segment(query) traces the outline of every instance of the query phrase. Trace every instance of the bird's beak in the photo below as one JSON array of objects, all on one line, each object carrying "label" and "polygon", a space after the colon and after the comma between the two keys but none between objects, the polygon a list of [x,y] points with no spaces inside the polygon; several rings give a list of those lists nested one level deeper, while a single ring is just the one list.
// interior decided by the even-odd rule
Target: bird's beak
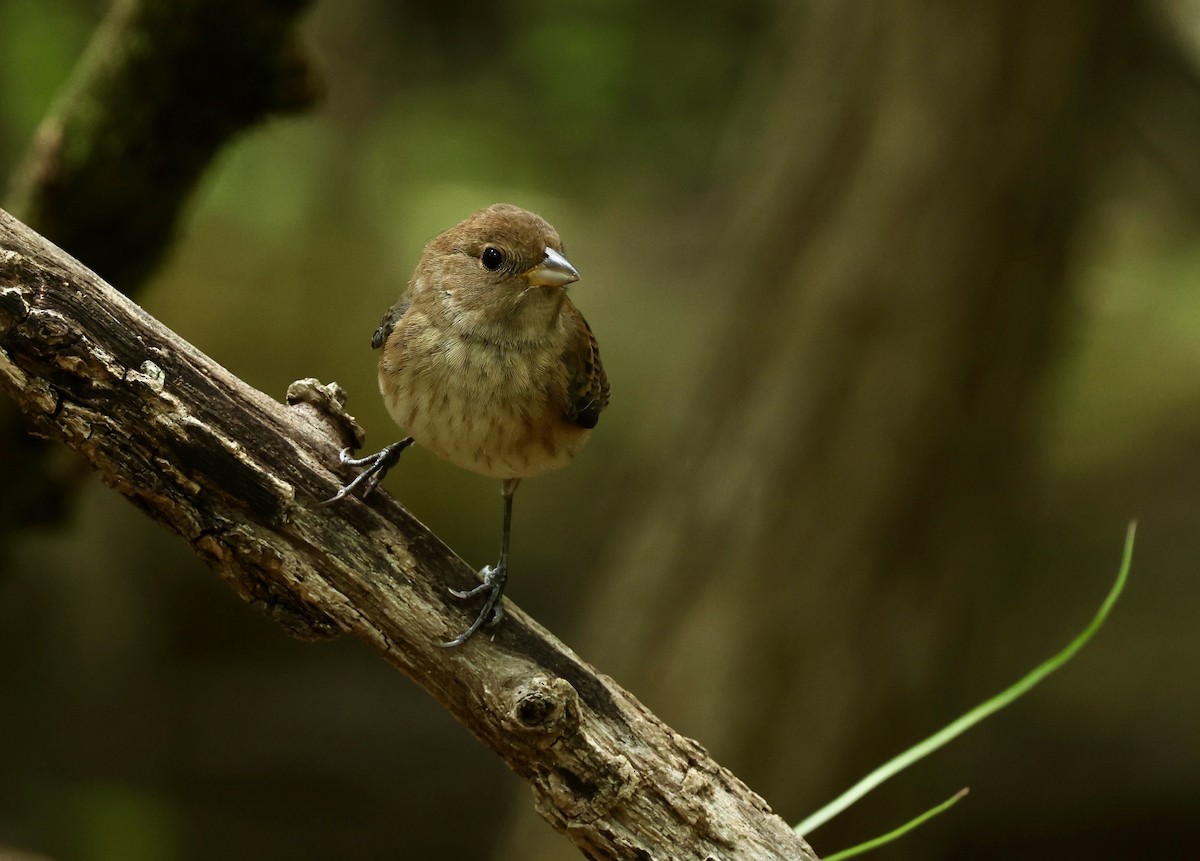
[{"label": "bird's beak", "polygon": [[547,246],[544,260],[539,264],[524,274],[531,285],[543,287],[560,287],[579,280],[578,272],[563,256]]}]

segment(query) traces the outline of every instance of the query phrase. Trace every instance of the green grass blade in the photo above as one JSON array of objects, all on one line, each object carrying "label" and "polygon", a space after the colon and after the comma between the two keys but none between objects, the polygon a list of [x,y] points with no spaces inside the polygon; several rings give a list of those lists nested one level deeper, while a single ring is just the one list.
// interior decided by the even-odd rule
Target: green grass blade
[{"label": "green grass blade", "polygon": [[947,810],[968,794],[968,789],[964,788],[950,798],[899,827],[881,836],[833,854],[824,856],[824,861],[841,861],[880,847],[897,839],[932,818]]},{"label": "green grass blade", "polygon": [[807,835],[855,802],[864,795],[894,775],[943,746],[982,720],[1019,698],[1068,661],[1085,645],[1102,625],[1124,588],[1131,565],[1136,525],[1135,520],[1128,527],[1122,560],[1115,583],[1090,624],[1061,651],[1037,667],[1009,688],[979,705],[936,733],[879,767],[837,798],[795,826],[797,834]]}]

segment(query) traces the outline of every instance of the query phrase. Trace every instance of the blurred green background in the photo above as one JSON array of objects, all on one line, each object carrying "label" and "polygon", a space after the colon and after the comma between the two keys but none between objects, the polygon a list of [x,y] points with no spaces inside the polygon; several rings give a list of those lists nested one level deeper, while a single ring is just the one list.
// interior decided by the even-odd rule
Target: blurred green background
[{"label": "blurred green background", "polygon": [[[537,211],[557,227],[582,278],[572,294],[601,341],[614,399],[589,447],[571,469],[526,483],[516,501],[510,597],[734,770],[793,823],[887,757],[1009,683],[1064,642],[1093,612],[1115,572],[1126,520],[1142,522],[1131,587],[1108,626],[1069,668],[1032,696],[812,836],[821,854],[878,833],[969,784],[970,800],[887,853],[893,858],[1186,858],[1200,837],[1200,260],[1193,149],[1181,160],[1152,135],[1097,164],[1066,240],[1068,290],[1054,308],[1046,360],[1030,385],[1015,558],[1012,578],[949,567],[924,579],[844,580],[870,603],[837,612],[838,570],[767,555],[782,581],[819,584],[780,595],[797,630],[839,620],[795,655],[797,693],[763,709],[795,729],[788,750],[756,740],[750,717],[730,742],[700,706],[703,668],[690,677],[646,637],[637,656],[606,662],[605,635],[620,640],[628,621],[603,585],[635,565],[638,529],[669,528],[645,500],[676,495],[712,499],[711,534],[744,533],[753,504],[704,479],[698,437],[739,416],[705,394],[716,370],[738,361],[732,320],[748,325],[741,278],[792,247],[738,245],[753,219],[756,182],[768,182],[785,73],[841,19],[866,16],[865,7],[802,15],[769,2],[425,4],[316,2],[302,31],[326,97],[312,114],[270,122],[237,140],[202,179],[169,260],[137,300],[160,320],[253,385],[278,398],[301,376],[341,382],[374,450],[397,437],[377,395],[370,333],[404,286],[423,242],[477,208],[502,199]],[[357,643],[299,644],[243,604],[178,542],[108,489],[89,479],[64,526],[24,532],[0,561],[0,848],[58,859],[345,858],[575,858],[569,843],[530,817],[525,787],[419,691]],[[82,0],[0,0],[0,175],[10,176],[107,6]],[[413,449],[385,486],[472,565],[492,561],[498,540],[499,488]],[[1156,105],[1177,140],[1192,131],[1194,105],[1150,88],[1137,105]],[[1148,13],[1185,47],[1200,25],[1200,8],[1186,3]],[[716,614],[703,625],[712,649],[768,635]],[[953,45],[957,20],[931,11],[928,26]],[[787,659],[760,646],[765,687]],[[840,528],[815,516],[784,528],[822,533]],[[676,589],[683,614],[704,572]],[[815,92],[841,92],[847,81],[816,78]],[[951,615],[962,636],[928,634]],[[769,420],[744,404],[746,426]],[[731,444],[728,460],[757,455]],[[991,577],[988,589],[952,585]]]}]

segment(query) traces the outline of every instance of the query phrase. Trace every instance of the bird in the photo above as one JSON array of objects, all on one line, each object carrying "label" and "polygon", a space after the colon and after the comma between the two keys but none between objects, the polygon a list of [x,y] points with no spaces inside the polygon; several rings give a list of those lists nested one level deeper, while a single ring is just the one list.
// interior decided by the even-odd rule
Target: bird
[{"label": "bird", "polygon": [[415,443],[457,466],[500,481],[503,507],[499,561],[480,570],[481,583],[467,590],[449,590],[459,600],[483,599],[476,617],[461,633],[440,645],[459,647],[483,627],[498,624],[504,616],[502,600],[508,576],[513,495],[522,480],[567,466],[583,448],[609,401],[610,389],[594,334],[567,294],[567,286],[579,280],[579,273],[566,258],[558,232],[539,215],[511,204],[498,203],[479,210],[427,242],[402,297],[387,311],[370,344],[379,351],[378,385],[390,416],[408,436],[371,455],[355,459],[348,447],[339,453],[340,463],[363,470],[324,504],[333,504],[360,489],[364,498],[374,490],[406,449]]}]

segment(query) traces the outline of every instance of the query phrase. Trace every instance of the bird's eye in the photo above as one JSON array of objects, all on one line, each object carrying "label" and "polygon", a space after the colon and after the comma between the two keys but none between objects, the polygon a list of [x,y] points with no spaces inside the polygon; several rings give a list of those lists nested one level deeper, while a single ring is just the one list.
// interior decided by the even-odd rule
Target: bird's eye
[{"label": "bird's eye", "polygon": [[490,246],[483,250],[481,257],[481,261],[484,267],[490,271],[494,271],[500,268],[504,260],[504,254],[497,248]]}]

